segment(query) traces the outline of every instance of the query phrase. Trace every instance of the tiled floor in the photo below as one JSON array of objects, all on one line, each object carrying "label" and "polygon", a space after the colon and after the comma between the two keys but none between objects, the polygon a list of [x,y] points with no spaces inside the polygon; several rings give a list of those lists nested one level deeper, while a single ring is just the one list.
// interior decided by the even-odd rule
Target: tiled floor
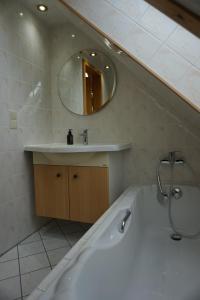
[{"label": "tiled floor", "polygon": [[64,256],[70,249],[81,237],[87,230],[90,226],[90,225],[66,221],[51,221],[48,225],[44,226],[41,230],[33,234],[21,243],[2,256],[0,258],[0,300],[13,300],[17,299],[24,300],[31,292],[51,270]]}]

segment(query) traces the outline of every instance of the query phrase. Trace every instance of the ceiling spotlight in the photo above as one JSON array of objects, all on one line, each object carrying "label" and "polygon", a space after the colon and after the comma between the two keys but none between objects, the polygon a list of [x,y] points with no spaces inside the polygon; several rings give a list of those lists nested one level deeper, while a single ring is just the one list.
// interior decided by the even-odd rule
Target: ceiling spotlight
[{"label": "ceiling spotlight", "polygon": [[79,56],[77,56],[78,61],[81,57]]},{"label": "ceiling spotlight", "polygon": [[72,34],[71,37],[74,38],[77,36],[74,34]]},{"label": "ceiling spotlight", "polygon": [[22,17],[24,15],[23,12],[21,12],[18,14]]},{"label": "ceiling spotlight", "polygon": [[111,66],[107,65],[106,64],[105,69],[110,69],[110,67]]},{"label": "ceiling spotlight", "polygon": [[48,10],[48,7],[46,5],[42,4],[38,4],[37,7],[37,8],[40,12],[44,12]]},{"label": "ceiling spotlight", "polygon": [[94,57],[98,54],[96,52],[92,52],[91,51],[90,56]]}]

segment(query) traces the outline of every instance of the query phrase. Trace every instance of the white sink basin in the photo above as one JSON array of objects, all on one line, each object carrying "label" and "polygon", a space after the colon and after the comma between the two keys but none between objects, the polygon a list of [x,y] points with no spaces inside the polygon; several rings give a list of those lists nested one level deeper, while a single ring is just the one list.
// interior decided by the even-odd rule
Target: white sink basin
[{"label": "white sink basin", "polygon": [[80,144],[69,145],[62,143],[52,143],[50,144],[46,144],[26,145],[24,148],[25,151],[37,152],[48,153],[62,153],[91,152],[113,152],[125,150],[132,148],[130,143],[112,144],[90,144],[86,145]]}]

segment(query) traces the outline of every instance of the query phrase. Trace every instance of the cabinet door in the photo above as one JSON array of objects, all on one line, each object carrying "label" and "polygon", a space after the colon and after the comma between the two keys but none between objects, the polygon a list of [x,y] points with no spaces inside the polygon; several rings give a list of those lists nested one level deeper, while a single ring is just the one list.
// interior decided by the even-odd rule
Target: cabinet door
[{"label": "cabinet door", "polygon": [[38,165],[34,165],[35,190],[36,212],[38,216],[43,216],[57,218],[65,219],[69,219],[69,208],[68,185],[68,170],[66,167],[62,166]]},{"label": "cabinet door", "polygon": [[102,215],[109,206],[108,195],[108,171],[106,167],[69,167],[69,184],[70,206],[70,219],[76,221],[84,222],[93,223]]}]

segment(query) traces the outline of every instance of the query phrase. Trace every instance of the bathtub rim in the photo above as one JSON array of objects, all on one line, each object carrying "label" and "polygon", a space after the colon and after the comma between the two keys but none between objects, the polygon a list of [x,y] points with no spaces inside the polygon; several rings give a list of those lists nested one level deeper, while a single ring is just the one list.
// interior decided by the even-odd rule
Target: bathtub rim
[{"label": "bathtub rim", "polygon": [[50,273],[46,276],[38,286],[30,295],[27,300],[34,300],[42,298],[48,290],[52,284],[55,285],[56,283],[63,275],[74,263],[79,255],[83,252],[83,254],[90,249],[94,248],[97,241],[106,229],[112,222],[119,212],[122,210],[130,209],[132,206],[134,201],[137,197],[138,192],[140,192],[143,186],[129,186],[117,199],[101,217],[97,221],[70,250],[62,259]]},{"label": "bathtub rim", "polygon": [[[95,243],[99,238],[104,230],[110,225],[120,210],[130,209],[130,208],[138,197],[139,194],[144,192],[145,188],[155,189],[156,185],[152,185],[129,186],[111,206],[98,220],[86,233],[64,257],[58,264],[43,280],[39,285],[32,293],[27,300],[35,300],[42,299],[46,294],[52,285],[55,285],[58,280],[60,279],[70,266],[70,265],[74,263],[82,251],[84,255],[84,252],[94,247]],[[183,184],[180,186],[194,187],[199,188],[199,186],[195,186],[187,184]],[[70,298],[70,285],[69,287],[69,293],[65,294]],[[46,299],[52,299],[50,298],[43,298]]]}]

